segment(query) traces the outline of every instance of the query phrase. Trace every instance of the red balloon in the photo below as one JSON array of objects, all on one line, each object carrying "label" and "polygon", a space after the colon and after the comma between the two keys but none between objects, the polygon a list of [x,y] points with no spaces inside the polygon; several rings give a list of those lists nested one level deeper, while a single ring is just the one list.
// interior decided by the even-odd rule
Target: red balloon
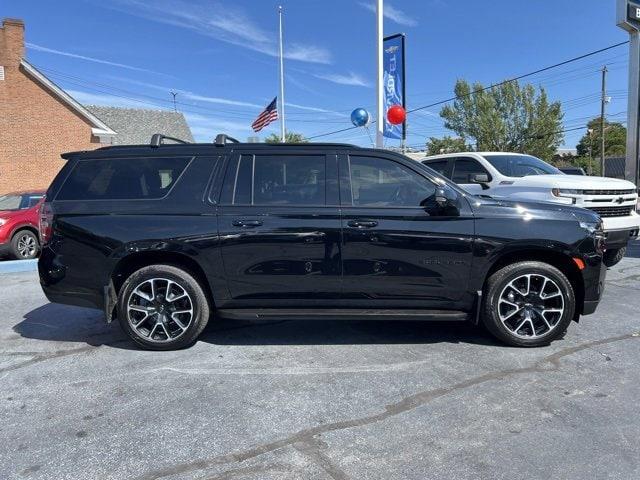
[{"label": "red balloon", "polygon": [[406,111],[402,106],[398,105],[393,105],[388,109],[387,114],[387,118],[389,122],[394,125],[402,124],[406,118]]}]

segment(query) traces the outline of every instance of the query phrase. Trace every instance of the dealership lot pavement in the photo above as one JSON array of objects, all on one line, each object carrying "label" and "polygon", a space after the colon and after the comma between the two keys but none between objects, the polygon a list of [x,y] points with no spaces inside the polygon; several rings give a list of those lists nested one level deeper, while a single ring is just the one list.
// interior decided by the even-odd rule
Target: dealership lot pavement
[{"label": "dealership lot pavement", "polygon": [[640,479],[640,419],[637,408],[640,391],[640,247],[637,242],[623,262],[609,271],[605,297],[597,313],[572,326],[564,339],[547,348],[527,350],[504,347],[472,326],[374,322],[329,322],[214,323],[195,346],[184,351],[157,353],[136,350],[115,325],[104,325],[100,312],[48,304],[38,287],[35,271],[0,275],[0,478],[83,479],[125,478],[144,479],[459,479]]}]

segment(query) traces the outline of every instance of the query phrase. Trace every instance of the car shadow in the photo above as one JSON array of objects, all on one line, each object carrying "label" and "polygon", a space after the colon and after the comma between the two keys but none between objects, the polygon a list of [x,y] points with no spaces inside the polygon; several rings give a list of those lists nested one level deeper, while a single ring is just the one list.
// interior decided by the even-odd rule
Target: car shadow
[{"label": "car shadow", "polygon": [[[218,345],[331,345],[366,344],[464,343],[497,346],[502,346],[482,329],[467,322],[422,322],[397,320],[361,321],[346,321],[328,320],[318,321],[296,320],[270,321],[243,321],[212,318],[207,327],[201,335],[198,341]],[[120,328],[117,321],[107,325],[101,312],[95,310],[48,303],[25,314],[22,321],[14,326],[12,330],[25,338],[47,341],[72,342],[82,342],[94,346],[106,345],[114,348],[131,349],[138,348]]]}]

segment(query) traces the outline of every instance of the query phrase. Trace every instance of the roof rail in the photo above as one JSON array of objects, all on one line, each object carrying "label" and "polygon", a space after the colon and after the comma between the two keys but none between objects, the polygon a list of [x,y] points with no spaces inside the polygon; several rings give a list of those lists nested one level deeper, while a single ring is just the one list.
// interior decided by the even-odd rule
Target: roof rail
[{"label": "roof rail", "polygon": [[189,142],[176,138],[157,133],[152,135],[150,143],[150,147],[157,147],[163,144],[165,140],[169,140],[177,143],[184,144],[188,144]]},{"label": "roof rail", "polygon": [[227,144],[228,143],[240,143],[238,140],[228,135],[224,134],[218,134],[215,138],[214,142],[216,146],[223,146]]}]

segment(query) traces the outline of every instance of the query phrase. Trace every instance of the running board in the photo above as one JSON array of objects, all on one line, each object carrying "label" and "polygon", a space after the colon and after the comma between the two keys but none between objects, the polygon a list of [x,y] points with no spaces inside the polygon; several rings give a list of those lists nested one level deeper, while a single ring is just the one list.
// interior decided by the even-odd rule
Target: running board
[{"label": "running board", "polygon": [[237,320],[280,319],[321,320],[396,320],[419,321],[464,321],[469,319],[468,313],[460,311],[442,310],[429,310],[353,309],[277,309],[221,309],[216,311],[216,315],[222,318]]}]

